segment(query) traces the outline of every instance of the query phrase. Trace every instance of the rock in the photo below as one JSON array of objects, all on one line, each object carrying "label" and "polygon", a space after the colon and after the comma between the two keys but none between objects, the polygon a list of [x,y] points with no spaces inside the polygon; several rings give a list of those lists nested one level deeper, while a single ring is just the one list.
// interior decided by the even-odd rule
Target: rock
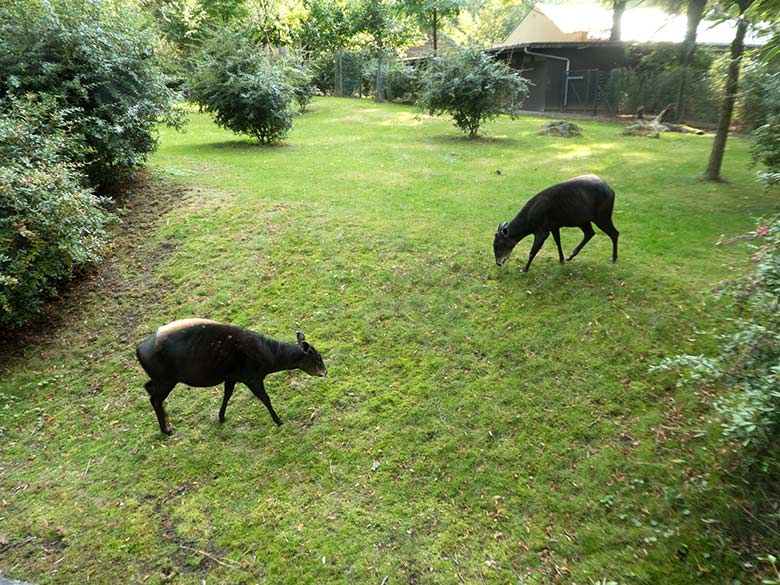
[{"label": "rock", "polygon": [[581,128],[576,124],[572,122],[562,121],[553,121],[545,123],[537,132],[536,135],[542,135],[568,137],[582,136]]}]

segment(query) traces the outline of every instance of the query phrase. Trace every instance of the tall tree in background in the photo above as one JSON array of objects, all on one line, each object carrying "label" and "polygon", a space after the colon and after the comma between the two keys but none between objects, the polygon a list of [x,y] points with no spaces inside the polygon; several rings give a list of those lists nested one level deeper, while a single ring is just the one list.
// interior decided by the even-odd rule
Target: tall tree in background
[{"label": "tall tree in background", "polygon": [[350,45],[354,32],[350,5],[344,0],[304,0],[304,6],[306,13],[297,32],[297,41],[303,51],[308,54],[336,52]]},{"label": "tall tree in background", "polygon": [[681,72],[676,101],[675,116],[676,120],[682,120],[685,115],[685,96],[688,72],[689,67],[692,61],[696,46],[697,31],[707,5],[708,0],[688,0],[686,10],[687,23],[686,28],[686,35],[681,47],[680,62],[681,68]]},{"label": "tall tree in background", "polygon": [[394,4],[385,0],[362,0],[358,6],[355,20],[357,32],[364,37],[364,41],[375,53],[377,57],[377,69],[375,91],[375,101],[381,101],[385,100],[384,89],[385,67],[386,52],[390,49],[397,49],[405,45],[413,38],[414,28]]},{"label": "tall tree in background", "polygon": [[[744,39],[749,25],[747,13],[756,0],[734,0],[726,8],[738,10],[736,35],[731,44],[730,58],[724,90],[724,96],[720,108],[718,127],[706,170],[704,176],[706,180],[716,181],[721,179],[720,173],[735,102],[739,85],[739,73],[741,62],[744,52]],[[770,0],[776,3],[778,0]]]},{"label": "tall tree in background", "polygon": [[204,10],[210,19],[222,23],[226,23],[236,18],[243,17],[246,13],[245,8],[246,0],[201,0]]},{"label": "tall tree in background", "polygon": [[531,4],[523,0],[462,0],[463,6],[453,23],[446,28],[447,35],[456,43],[463,46],[470,46],[480,48],[490,47],[504,40],[527,15],[531,9]]},{"label": "tall tree in background", "polygon": [[305,55],[309,56],[332,53],[334,57],[334,94],[341,97],[344,93],[343,76],[343,51],[353,44],[353,38],[355,33],[354,14],[354,3],[347,0],[304,0],[304,6],[307,11],[298,31],[298,42]]},{"label": "tall tree in background", "polygon": [[306,12],[302,0],[248,0],[246,4],[248,15],[245,19],[253,30],[260,42],[267,47],[274,46],[274,47],[290,45],[295,41],[295,33],[304,19]]},{"label": "tall tree in background", "polygon": [[433,54],[438,53],[438,36],[443,20],[452,18],[458,15],[461,4],[459,0],[401,0],[400,7],[405,13],[415,17],[418,21],[423,29],[432,33]]},{"label": "tall tree in background", "polygon": [[622,18],[625,11],[626,10],[627,0],[614,0],[610,3],[612,10],[612,24],[609,41],[620,41],[621,39]]}]

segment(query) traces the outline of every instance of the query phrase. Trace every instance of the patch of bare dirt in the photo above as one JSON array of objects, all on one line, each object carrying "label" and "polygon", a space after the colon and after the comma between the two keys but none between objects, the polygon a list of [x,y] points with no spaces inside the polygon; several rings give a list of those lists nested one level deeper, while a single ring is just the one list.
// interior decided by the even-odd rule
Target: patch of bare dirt
[{"label": "patch of bare dirt", "polygon": [[[153,248],[145,244],[148,236],[154,233],[157,225],[171,210],[186,207],[196,195],[196,191],[139,172],[132,180],[114,187],[111,209],[121,220],[111,227],[111,240],[102,262],[93,268],[79,274],[61,287],[59,296],[48,304],[43,314],[25,326],[13,328],[0,328],[0,372],[32,348],[41,351],[56,345],[55,340],[80,339],[95,339],[109,324],[117,335],[117,343],[128,344],[134,334],[143,309],[159,297],[159,284],[154,277],[156,267],[175,250],[175,242],[163,241]],[[90,309],[103,311],[99,319],[91,318]]]}]

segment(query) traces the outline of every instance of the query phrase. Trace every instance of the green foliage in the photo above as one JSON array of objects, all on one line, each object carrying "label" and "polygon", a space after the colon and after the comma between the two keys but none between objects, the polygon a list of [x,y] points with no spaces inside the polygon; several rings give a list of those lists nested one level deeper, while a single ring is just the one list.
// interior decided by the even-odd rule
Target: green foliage
[{"label": "green foliage", "polygon": [[317,56],[311,65],[314,72],[314,85],[323,93],[339,94],[338,82],[340,78],[341,86],[341,93],[346,96],[370,94],[375,80],[368,76],[375,76],[375,68],[371,70],[370,65],[374,59],[365,51],[344,50]]},{"label": "green foliage", "polygon": [[[640,106],[644,106],[647,112],[659,112],[669,104],[675,103],[682,71],[679,67],[664,69],[638,69],[628,67],[611,70],[606,90],[608,103],[618,113],[635,113]],[[718,114],[718,103],[721,93],[720,86],[720,77],[713,71],[689,70],[687,77],[686,106],[686,118],[701,123],[716,123]]]},{"label": "green foliage", "polygon": [[238,134],[248,134],[265,144],[277,142],[286,136],[292,126],[293,115],[290,108],[295,90],[286,77],[284,69],[271,64],[260,47],[253,45],[239,27],[224,27],[216,31],[203,46],[196,59],[200,66],[195,68],[189,85],[192,98],[214,116],[217,124]]},{"label": "green foliage", "polygon": [[741,98],[740,118],[747,129],[755,129],[767,123],[770,117],[780,115],[780,71],[771,67],[764,62],[753,59],[743,68],[741,84]]},{"label": "green foliage", "polygon": [[346,47],[351,43],[353,32],[353,24],[351,18],[351,4],[342,0],[305,0],[304,5],[307,11],[297,31],[297,39],[300,46],[306,53],[316,56],[329,53]]},{"label": "green foliage", "polygon": [[459,14],[461,8],[462,0],[399,0],[398,4],[401,11],[405,14],[413,16],[424,31],[429,31],[438,38],[442,26],[453,21],[455,17]]},{"label": "green foliage", "polygon": [[387,60],[387,66],[385,84],[386,96],[388,100],[394,100],[408,103],[412,103],[416,101],[419,95],[420,87],[420,70],[414,67],[405,64],[399,60],[395,59]]},{"label": "green foliage", "polygon": [[68,158],[75,145],[65,128],[59,113],[52,113],[51,104],[26,104],[13,100],[0,101],[0,324],[21,324],[35,315],[58,281],[68,277],[81,265],[97,261],[107,238],[105,227],[111,216],[101,206],[101,200],[80,185],[81,176]]},{"label": "green foliage", "polygon": [[[384,60],[383,64],[385,100],[406,103],[414,103],[419,96],[420,84],[420,78],[419,69],[405,64],[398,59],[394,57]],[[375,94],[376,87],[378,60],[364,55],[362,71],[363,84],[362,93],[369,95]]]},{"label": "green foliage", "polygon": [[528,90],[525,80],[503,62],[495,61],[483,52],[476,50],[465,50],[455,55],[433,58],[425,71],[421,94],[418,103],[421,110],[433,115],[449,114],[454,120],[454,124],[471,138],[475,138],[481,125],[486,121],[496,117],[501,113],[509,113],[513,115],[522,102]]},{"label": "green foliage", "polygon": [[766,124],[756,129],[754,133],[753,156],[755,163],[763,166],[762,170],[758,174],[759,178],[767,187],[780,185],[780,114],[774,114],[769,117]]},{"label": "green foliage", "polygon": [[719,346],[717,354],[711,357],[703,355],[679,355],[665,360],[650,370],[682,369],[681,383],[715,386],[726,390],[725,396],[715,405],[724,418],[723,432],[726,439],[738,444],[740,461],[748,468],[758,465],[765,468],[775,460],[768,456],[776,451],[776,438],[780,425],[780,215],[768,220],[761,220],[753,234],[755,270],[746,277],[725,283],[716,291],[715,301],[724,301],[723,308],[736,314],[727,320],[730,331],[714,334]]},{"label": "green foliage", "polygon": [[420,23],[423,27],[429,30],[434,26],[434,20],[438,21],[436,26],[441,26],[444,20],[457,16],[460,11],[462,2],[459,0],[400,0],[399,5],[401,10],[408,15],[413,15]]},{"label": "green foliage", "polygon": [[445,26],[444,31],[449,38],[459,45],[482,48],[491,46],[504,40],[525,17],[530,11],[532,4],[525,2],[508,2],[504,0],[465,0],[464,5],[454,22]]},{"label": "green foliage", "polygon": [[308,105],[311,101],[314,95],[315,90],[314,79],[314,71],[306,64],[300,61],[292,60],[284,65],[284,75],[287,81],[291,85],[294,100],[298,104],[299,112],[305,113]]},{"label": "green foliage", "polygon": [[289,46],[295,42],[297,32],[305,18],[306,12],[303,0],[258,0],[246,2],[247,14],[241,22],[247,32],[251,33],[251,40],[267,47]]},{"label": "green foliage", "polygon": [[167,88],[154,56],[155,38],[141,26],[139,14],[126,8],[113,13],[99,3],[67,4],[56,5],[40,2],[13,2],[0,8],[0,97],[30,93],[53,96],[68,114],[71,132],[78,136],[79,147],[72,156],[85,167],[91,179],[101,185],[114,181],[127,169],[141,165],[156,146],[156,127],[159,121],[174,125],[180,124],[182,119],[175,108],[176,94]]},{"label": "green foliage", "polygon": [[356,0],[353,16],[353,30],[358,36],[357,40],[358,44],[367,47],[375,53],[383,53],[387,50],[403,48],[415,38],[416,31],[410,20],[405,14],[398,12],[392,2],[385,0]]}]

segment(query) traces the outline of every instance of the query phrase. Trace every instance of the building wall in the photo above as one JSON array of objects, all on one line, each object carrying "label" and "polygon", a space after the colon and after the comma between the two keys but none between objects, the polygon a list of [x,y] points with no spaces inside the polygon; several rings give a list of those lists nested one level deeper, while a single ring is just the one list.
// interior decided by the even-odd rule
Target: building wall
[{"label": "building wall", "polygon": [[511,67],[518,70],[522,76],[529,81],[529,92],[522,106],[522,109],[536,111],[544,111],[545,107],[545,95],[544,88],[547,63],[545,59],[519,53],[520,54],[513,54],[509,63]]},{"label": "building wall", "polygon": [[[529,93],[523,105],[523,109],[535,111],[560,111],[563,103],[563,81],[565,69],[565,61],[526,54],[522,47],[503,51],[500,55],[509,63],[511,67],[520,71],[521,75],[533,83],[529,88]],[[544,47],[545,48],[529,47],[533,52],[570,59],[570,70],[597,70],[608,71],[623,65],[624,57],[624,49],[622,43],[612,43],[604,45],[573,43],[574,46]]]}]

